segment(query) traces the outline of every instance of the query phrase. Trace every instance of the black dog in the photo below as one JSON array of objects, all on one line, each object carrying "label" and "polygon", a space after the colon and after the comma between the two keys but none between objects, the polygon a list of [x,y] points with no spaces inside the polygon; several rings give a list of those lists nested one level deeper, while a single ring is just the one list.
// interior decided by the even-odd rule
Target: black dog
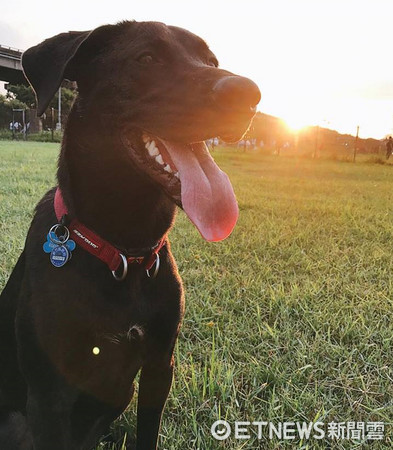
[{"label": "black dog", "polygon": [[174,348],[184,309],[181,281],[166,237],[174,219],[175,205],[181,206],[206,240],[222,240],[233,230],[238,214],[237,204],[228,178],[214,163],[202,141],[215,136],[231,141],[239,139],[248,127],[261,96],[254,82],[218,68],[218,62],[203,40],[183,29],[152,22],[124,22],[98,28],[91,32],[71,32],[58,35],[26,51],[22,59],[25,73],[36,93],[39,115],[44,112],[64,78],[77,81],[79,93],[68,118],[58,165],[58,187],[49,191],[37,206],[23,252],[2,294],[0,303],[0,450],[60,450],[91,449],[128,405],[133,394],[133,380],[140,369],[137,423],[137,450],[155,449],[162,412],[172,381]]}]

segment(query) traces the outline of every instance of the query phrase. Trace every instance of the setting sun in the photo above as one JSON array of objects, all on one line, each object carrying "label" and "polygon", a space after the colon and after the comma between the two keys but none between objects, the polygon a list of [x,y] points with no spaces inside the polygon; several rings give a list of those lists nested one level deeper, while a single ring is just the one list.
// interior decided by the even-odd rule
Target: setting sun
[{"label": "setting sun", "polygon": [[293,132],[297,132],[306,127],[307,126],[311,125],[311,124],[307,119],[303,118],[300,116],[285,116],[285,114],[283,118],[290,131]]}]

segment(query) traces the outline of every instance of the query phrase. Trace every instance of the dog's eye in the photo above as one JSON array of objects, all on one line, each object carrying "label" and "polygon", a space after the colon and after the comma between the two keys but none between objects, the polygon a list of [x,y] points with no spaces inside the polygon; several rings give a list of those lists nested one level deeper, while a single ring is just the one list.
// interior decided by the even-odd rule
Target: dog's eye
[{"label": "dog's eye", "polygon": [[150,54],[144,53],[146,54],[143,54],[137,58],[137,61],[142,64],[150,64],[154,61],[154,57]]},{"label": "dog's eye", "polygon": [[208,64],[209,66],[218,67],[219,64],[217,59],[215,58],[210,58],[208,62]]}]

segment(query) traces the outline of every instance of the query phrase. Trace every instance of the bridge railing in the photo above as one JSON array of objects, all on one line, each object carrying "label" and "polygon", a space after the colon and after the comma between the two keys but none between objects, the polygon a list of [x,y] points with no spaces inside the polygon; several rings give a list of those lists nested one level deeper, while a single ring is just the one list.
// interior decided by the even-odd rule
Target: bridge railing
[{"label": "bridge railing", "polygon": [[3,45],[0,44],[0,48],[6,49],[8,50],[15,51],[21,53],[23,53],[24,50],[17,48],[12,47]]},{"label": "bridge railing", "polygon": [[23,50],[15,48],[2,45],[0,45],[0,53],[4,54],[6,56],[15,57],[20,59],[21,56],[23,52]]}]

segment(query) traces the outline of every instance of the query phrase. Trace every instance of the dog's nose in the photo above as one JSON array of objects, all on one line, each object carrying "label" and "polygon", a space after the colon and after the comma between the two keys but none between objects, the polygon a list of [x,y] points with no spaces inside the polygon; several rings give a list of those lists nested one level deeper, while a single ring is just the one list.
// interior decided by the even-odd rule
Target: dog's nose
[{"label": "dog's nose", "polygon": [[220,79],[215,85],[213,89],[213,93],[215,102],[225,109],[231,109],[240,112],[247,112],[254,111],[261,98],[261,94],[259,88],[254,82],[247,78],[238,76],[227,76]]}]

